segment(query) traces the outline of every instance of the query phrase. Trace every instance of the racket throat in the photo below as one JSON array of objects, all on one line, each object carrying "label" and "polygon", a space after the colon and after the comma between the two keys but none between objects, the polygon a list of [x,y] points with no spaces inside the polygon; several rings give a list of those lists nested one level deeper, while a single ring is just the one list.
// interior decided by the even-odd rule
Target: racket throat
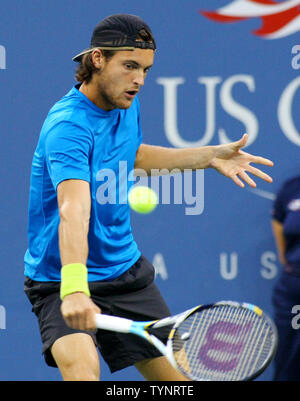
[{"label": "racket throat", "polygon": [[168,358],[168,350],[166,345],[156,337],[153,335],[146,332],[147,337],[148,341],[150,341],[160,352],[163,356],[167,356]]}]

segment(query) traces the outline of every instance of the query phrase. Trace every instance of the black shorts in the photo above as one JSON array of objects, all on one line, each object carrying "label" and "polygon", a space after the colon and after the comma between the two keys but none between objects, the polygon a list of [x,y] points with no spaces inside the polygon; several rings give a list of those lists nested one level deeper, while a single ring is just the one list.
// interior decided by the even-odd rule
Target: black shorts
[{"label": "black shorts", "polygon": [[[139,260],[126,272],[112,281],[93,282],[89,283],[91,298],[96,305],[102,309],[101,313],[128,318],[134,320],[149,321],[158,319],[171,315],[167,306],[154,282],[154,266],[142,255]],[[51,347],[58,338],[70,334],[82,332],[68,327],[61,314],[60,286],[60,282],[36,282],[26,277],[24,290],[32,305],[32,310],[36,315],[38,319],[43,346],[42,350],[46,363],[50,366],[57,367],[51,353]],[[112,372],[125,368],[145,359],[157,357],[161,355],[154,347],[145,340],[132,334],[117,333],[98,329],[96,333],[86,331],[92,338]],[[161,337],[162,341],[166,340],[164,333]]]}]

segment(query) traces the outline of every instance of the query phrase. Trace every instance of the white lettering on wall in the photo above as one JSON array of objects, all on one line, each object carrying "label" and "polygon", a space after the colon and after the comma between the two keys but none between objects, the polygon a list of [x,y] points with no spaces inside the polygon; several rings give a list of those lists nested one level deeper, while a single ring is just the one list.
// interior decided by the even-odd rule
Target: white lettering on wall
[{"label": "white lettering on wall", "polygon": [[153,258],[152,264],[153,264],[155,270],[155,274],[156,278],[159,275],[162,280],[167,280],[168,278],[168,274],[165,262],[162,254],[160,253],[156,253]]},{"label": "white lettering on wall", "polygon": [[[184,84],[185,80],[183,77],[158,78],[156,82],[164,87],[164,125],[166,137],[173,146],[179,148],[204,146],[210,143],[215,133],[217,121],[216,112],[216,97],[217,87],[222,81],[221,77],[216,76],[210,77],[201,77],[197,79],[198,83],[205,86],[206,100],[206,127],[203,136],[197,141],[192,142],[184,139],[181,135],[178,129],[178,115],[177,98],[178,86]],[[220,103],[223,108],[228,114],[244,124],[245,128],[244,132],[247,132],[249,136],[247,146],[254,142],[257,136],[259,128],[258,121],[254,113],[234,100],[232,96],[232,91],[234,86],[241,83],[246,85],[250,92],[255,92],[255,82],[253,77],[249,75],[238,74],[228,78],[221,86],[220,91]],[[224,129],[220,128],[219,131],[220,142],[225,143],[230,142]]]},{"label": "white lettering on wall", "polygon": [[2,45],[0,45],[0,68],[1,70],[5,70],[6,68],[6,48]]},{"label": "white lettering on wall", "polygon": [[270,251],[267,251],[262,254],[261,259],[261,263],[263,267],[261,270],[261,273],[262,277],[268,280],[273,279],[277,276],[278,270],[277,265],[275,264],[277,257],[275,253]]},{"label": "white lettering on wall", "polygon": [[[234,75],[226,80],[221,87],[220,94],[220,101],[223,108],[227,113],[244,124],[245,128],[245,131],[248,135],[248,139],[247,146],[251,145],[255,141],[258,134],[259,126],[258,121],[254,113],[234,100],[232,96],[232,91],[234,86],[241,83],[245,84],[250,92],[255,92],[255,82],[253,77],[249,75]],[[224,129],[220,128],[219,131],[219,135],[220,143],[227,143],[232,142],[232,139],[228,138]]]},{"label": "white lettering on wall", "polygon": [[300,132],[298,132],[293,120],[292,113],[293,106],[293,102],[296,92],[300,86],[300,76],[291,81],[288,85],[283,92],[279,100],[278,109],[278,120],[281,128],[285,136],[293,143],[298,146],[300,146]]},{"label": "white lettering on wall", "polygon": [[4,306],[0,305],[0,329],[5,330],[6,328],[6,311]]},{"label": "white lettering on wall", "polygon": [[[157,79],[157,83],[163,86],[164,90],[164,128],[167,139],[174,147],[180,148],[206,146],[211,142],[215,134],[218,120],[216,113],[217,101],[217,93],[218,85],[220,88],[219,92],[220,104],[226,113],[244,125],[243,133],[246,132],[249,137],[247,146],[253,144],[257,138],[259,130],[259,122],[257,116],[253,111],[236,101],[233,97],[233,92],[234,88],[241,84],[246,85],[248,92],[254,94],[256,89],[255,79],[252,75],[244,74],[237,74],[229,77],[223,82],[221,76],[201,77],[197,78],[197,82],[205,87],[205,130],[203,134],[199,134],[200,139],[195,141],[189,141],[184,139],[178,128],[178,118],[181,114],[177,103],[179,87],[185,83],[185,77],[162,77]],[[300,146],[300,134],[296,128],[292,113],[294,98],[300,85],[300,76],[290,82],[279,97],[277,113],[278,121],[283,133],[287,139],[297,146]],[[232,141],[224,128],[220,127],[217,130],[220,143],[227,143]],[[295,56],[293,63],[298,66],[300,58],[300,53]]]},{"label": "white lettering on wall", "polygon": [[228,263],[228,254],[224,252],[223,251],[220,255],[220,273],[222,278],[226,280],[232,280],[236,278],[238,274],[238,255],[235,251],[230,254],[230,259]]}]

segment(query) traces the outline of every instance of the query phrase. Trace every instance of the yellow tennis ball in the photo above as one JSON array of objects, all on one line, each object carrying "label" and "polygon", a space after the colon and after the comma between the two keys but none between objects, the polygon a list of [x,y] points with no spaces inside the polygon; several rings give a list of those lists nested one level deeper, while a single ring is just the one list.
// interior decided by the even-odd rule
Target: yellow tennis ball
[{"label": "yellow tennis ball", "polygon": [[153,211],[156,207],[158,203],[158,199],[157,195],[154,190],[146,186],[134,186],[130,191],[128,197],[128,201],[130,206],[135,212],[143,214],[147,214]]}]

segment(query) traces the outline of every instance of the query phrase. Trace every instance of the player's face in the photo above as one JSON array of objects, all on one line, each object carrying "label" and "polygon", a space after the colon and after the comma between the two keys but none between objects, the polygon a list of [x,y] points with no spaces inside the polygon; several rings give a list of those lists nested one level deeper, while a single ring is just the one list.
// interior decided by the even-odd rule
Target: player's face
[{"label": "player's face", "polygon": [[136,49],[132,51],[118,51],[112,58],[107,61],[104,61],[100,73],[96,75],[96,80],[98,87],[99,100],[102,104],[102,108],[106,110],[110,110],[115,108],[128,109],[131,105],[136,95],[144,84],[147,73],[153,64],[154,56],[154,51],[150,49]]}]

